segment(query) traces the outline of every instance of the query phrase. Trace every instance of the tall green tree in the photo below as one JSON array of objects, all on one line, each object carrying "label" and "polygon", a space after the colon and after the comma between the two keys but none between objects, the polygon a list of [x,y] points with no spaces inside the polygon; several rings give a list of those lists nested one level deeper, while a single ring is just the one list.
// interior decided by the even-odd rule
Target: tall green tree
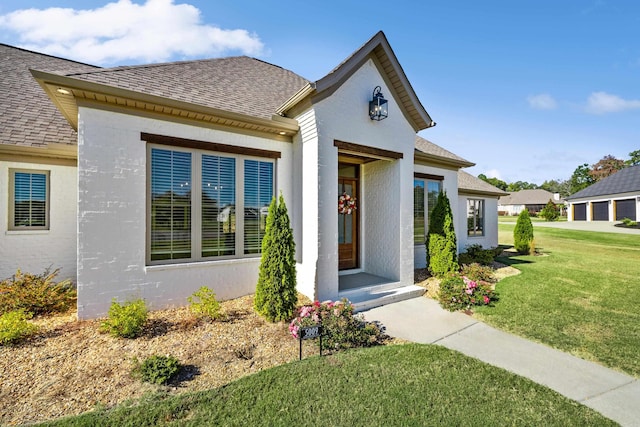
[{"label": "tall green tree", "polygon": [[438,277],[442,277],[451,272],[457,272],[459,268],[457,254],[457,241],[454,226],[452,213],[449,200],[445,191],[439,193],[437,201],[429,221],[429,227],[427,237],[427,266],[432,275]]},{"label": "tall green tree", "polygon": [[559,209],[554,202],[550,199],[543,209],[542,209],[540,213],[540,217],[541,217],[547,221],[554,221],[558,219],[560,215]]},{"label": "tall green tree", "polygon": [[640,165],[640,150],[636,150],[629,153],[629,159],[625,161],[626,166],[631,166]]},{"label": "tall green tree", "polygon": [[545,180],[540,186],[540,188],[552,193],[556,193],[560,194],[560,196],[564,198],[570,195],[570,188],[571,188],[569,180],[559,180],[554,179],[550,180]]},{"label": "tall green tree", "polygon": [[281,193],[278,203],[274,196],[269,207],[264,238],[262,242],[262,255],[259,270],[259,276],[254,299],[254,307],[257,312],[270,322],[290,320],[293,316],[297,301],[296,280],[295,247],[293,232],[284,199]]},{"label": "tall green tree", "polygon": [[512,183],[508,184],[506,191],[511,192],[515,192],[527,189],[537,189],[538,187],[535,183],[531,183],[523,181],[517,181]]},{"label": "tall green tree", "polygon": [[533,228],[528,210],[524,209],[519,215],[514,230],[514,248],[521,254],[528,254],[531,252],[533,239],[534,239]]},{"label": "tall green tree", "polygon": [[479,173],[478,178],[506,192],[508,184],[506,182],[499,179],[495,177],[489,178],[484,174],[480,174]]},{"label": "tall green tree", "polygon": [[570,187],[570,194],[573,194],[595,183],[595,179],[590,175],[590,169],[589,165],[585,163],[585,164],[578,166],[574,171],[569,181]]}]

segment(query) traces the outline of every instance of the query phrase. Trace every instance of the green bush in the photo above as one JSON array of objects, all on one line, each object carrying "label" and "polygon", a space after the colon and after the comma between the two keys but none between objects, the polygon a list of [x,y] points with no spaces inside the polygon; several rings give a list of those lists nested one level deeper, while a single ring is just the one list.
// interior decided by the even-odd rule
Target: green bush
[{"label": "green bush", "polygon": [[38,327],[27,321],[33,316],[21,309],[10,311],[0,315],[0,345],[12,344],[36,332]]},{"label": "green bush", "polygon": [[490,283],[496,283],[497,281],[493,268],[476,263],[472,263],[467,265],[463,265],[461,270],[461,274],[471,280],[476,281],[480,281]]},{"label": "green bush", "polygon": [[292,319],[297,301],[296,278],[295,244],[286,205],[281,194],[278,202],[274,197],[269,207],[264,238],[262,242],[262,255],[259,270],[259,276],[254,299],[254,307],[257,313],[269,321],[286,321]]},{"label": "green bush", "polygon": [[134,362],[134,367],[132,371],[132,376],[141,380],[142,381],[157,384],[166,384],[179,372],[181,365],[176,357],[170,356],[163,356],[155,355],[145,359],[141,364],[137,359]]},{"label": "green bush", "polygon": [[330,301],[322,302],[315,301],[312,305],[305,305],[298,310],[297,317],[289,324],[289,331],[297,339],[300,327],[309,327],[321,324],[323,328],[323,335],[322,348],[333,350],[361,347],[367,347],[379,344],[383,341],[384,336],[381,330],[375,323],[365,322],[361,315],[353,315],[353,306],[347,299],[334,302]]},{"label": "green bush", "polygon": [[625,226],[630,227],[635,227],[637,226],[637,222],[625,217],[625,218],[622,219],[622,223],[623,222]]},{"label": "green bush", "polygon": [[528,210],[524,209],[519,215],[514,230],[514,248],[521,254],[530,254],[532,250],[532,243],[534,239],[533,229]]},{"label": "green bush", "polygon": [[496,297],[490,283],[479,281],[475,281],[468,278],[457,275],[449,275],[441,281],[439,292],[439,301],[441,306],[450,311],[454,311],[466,309],[467,310],[473,306],[482,305],[489,305]]},{"label": "green bush", "polygon": [[485,249],[479,244],[473,244],[466,247],[466,251],[459,255],[459,260],[458,258],[460,264],[467,264],[478,263],[484,265],[490,265],[494,262],[496,255],[496,248]]},{"label": "green bush", "polygon": [[131,338],[135,338],[141,335],[143,330],[144,325],[147,319],[147,308],[143,299],[137,299],[120,305],[114,297],[108,313],[108,319],[101,324],[101,330],[117,337]]},{"label": "green bush", "polygon": [[13,277],[0,282],[0,314],[21,309],[34,315],[41,315],[59,312],[65,312],[75,304],[77,295],[70,280],[66,280],[55,283],[54,280],[60,269],[53,270],[47,269],[41,274],[22,273],[19,269]]},{"label": "green bush", "polygon": [[543,218],[547,221],[555,221],[560,217],[560,213],[558,208],[554,202],[550,199],[543,209],[541,211],[539,216]]},{"label": "green bush", "polygon": [[458,271],[457,242],[453,222],[453,217],[448,197],[445,192],[440,192],[429,223],[429,227],[427,237],[427,265],[430,272],[433,276],[442,277],[447,274]]},{"label": "green bush", "polygon": [[223,318],[223,314],[221,311],[221,306],[217,300],[214,292],[206,286],[203,286],[191,296],[187,298],[190,305],[191,312],[198,317],[207,317],[213,320],[217,320]]}]

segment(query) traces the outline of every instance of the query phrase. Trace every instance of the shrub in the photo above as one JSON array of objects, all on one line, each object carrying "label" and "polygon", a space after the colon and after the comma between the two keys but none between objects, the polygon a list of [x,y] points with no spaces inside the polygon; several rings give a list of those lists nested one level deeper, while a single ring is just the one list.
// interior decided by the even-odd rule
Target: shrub
[{"label": "shrub", "polygon": [[635,227],[637,226],[637,222],[625,217],[625,218],[622,219],[622,223],[623,222],[625,226],[630,227]]},{"label": "shrub", "polygon": [[132,376],[146,382],[157,384],[167,384],[179,371],[181,366],[178,360],[174,357],[169,355],[165,356],[154,355],[145,359],[141,364],[137,359],[134,359],[134,367],[132,371]]},{"label": "shrub", "polygon": [[0,314],[21,309],[34,315],[40,315],[66,311],[76,302],[76,292],[70,280],[66,280],[55,283],[54,280],[60,269],[53,270],[47,269],[41,274],[22,273],[19,269],[12,278],[0,281]]},{"label": "shrub", "polygon": [[474,281],[466,277],[461,277],[457,275],[451,275],[440,281],[439,300],[441,306],[450,311],[455,311],[464,309],[469,310],[472,306],[483,305],[489,305],[492,300],[497,298],[489,283],[481,281]]},{"label": "shrub", "polygon": [[205,286],[203,286],[191,296],[187,298],[190,305],[191,312],[198,317],[207,317],[213,320],[217,320],[223,318],[220,305],[216,299],[215,294],[212,290]]},{"label": "shrub", "polygon": [[147,308],[143,299],[137,299],[120,305],[114,297],[108,313],[108,319],[101,324],[101,330],[117,337],[131,338],[135,338],[141,335],[145,323],[147,319]]},{"label": "shrub", "polygon": [[298,332],[301,327],[308,327],[321,324],[323,328],[323,335],[322,348],[336,350],[358,347],[367,347],[382,343],[383,333],[376,324],[365,322],[361,315],[353,315],[353,305],[346,299],[337,302],[327,301],[321,303],[316,301],[311,305],[305,305],[298,310],[297,317],[289,324],[289,330],[293,337],[298,338]]},{"label": "shrub", "polygon": [[493,268],[476,263],[466,265],[462,265],[461,274],[471,280],[478,282],[478,281],[490,283],[494,283],[497,282],[494,272]]},{"label": "shrub", "polygon": [[280,195],[279,204],[274,197],[269,207],[264,238],[262,242],[262,255],[259,270],[259,276],[254,299],[254,307],[257,312],[270,322],[290,320],[293,316],[297,300],[296,279],[295,244],[293,237],[293,233],[283,196]]},{"label": "shrub", "polygon": [[28,336],[37,331],[37,326],[30,323],[28,319],[32,317],[31,313],[27,313],[21,309],[10,311],[0,315],[0,345],[12,344]]},{"label": "shrub", "polygon": [[496,254],[497,248],[485,249],[479,244],[474,244],[466,247],[466,252],[459,255],[459,264],[467,264],[478,263],[484,265],[491,265],[494,261]]},{"label": "shrub", "polygon": [[516,250],[521,254],[531,254],[531,245],[534,239],[533,229],[528,210],[524,209],[519,215],[514,230],[514,245]]},{"label": "shrub", "polygon": [[457,254],[457,244],[453,221],[453,217],[448,197],[445,192],[440,192],[437,201],[430,219],[427,237],[427,265],[432,275],[438,277],[442,277],[448,273],[454,272],[459,269]]},{"label": "shrub", "polygon": [[543,209],[540,212],[539,216],[543,218],[547,221],[555,221],[560,217],[560,213],[558,208],[552,200],[550,199]]}]

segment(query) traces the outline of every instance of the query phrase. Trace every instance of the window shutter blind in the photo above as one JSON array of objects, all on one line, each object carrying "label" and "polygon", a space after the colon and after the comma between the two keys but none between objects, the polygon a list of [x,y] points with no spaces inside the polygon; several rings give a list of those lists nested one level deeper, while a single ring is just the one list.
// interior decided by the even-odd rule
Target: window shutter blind
[{"label": "window shutter blind", "polygon": [[47,214],[47,178],[46,174],[36,173],[16,172],[14,176],[14,227],[46,227]]},{"label": "window shutter blind", "polygon": [[235,159],[217,156],[203,155],[202,160],[202,257],[222,256],[235,254],[235,241],[236,223],[235,200]]},{"label": "window shutter blind", "polygon": [[244,253],[249,254],[260,253],[266,225],[266,217],[268,213],[268,207],[273,197],[273,163],[253,160],[245,160],[244,182]]}]

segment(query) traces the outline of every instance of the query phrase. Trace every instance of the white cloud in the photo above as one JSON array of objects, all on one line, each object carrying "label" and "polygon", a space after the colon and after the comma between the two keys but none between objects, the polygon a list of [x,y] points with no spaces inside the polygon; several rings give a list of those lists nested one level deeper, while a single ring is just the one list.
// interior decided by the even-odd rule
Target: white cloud
[{"label": "white cloud", "polygon": [[486,176],[489,178],[493,178],[502,179],[500,171],[496,169],[490,169],[485,172],[485,176]]},{"label": "white cloud", "polygon": [[557,104],[554,98],[550,94],[542,93],[544,94],[532,95],[527,98],[528,103],[531,108],[542,110],[552,110],[557,108]]},{"label": "white cloud", "polygon": [[153,62],[166,61],[176,57],[180,59],[207,56],[217,56],[230,51],[256,56],[263,53],[264,46],[258,36],[243,29],[223,29],[201,23],[200,10],[190,4],[174,4],[174,0],[147,0],[142,4],[136,4],[128,0],[119,0],[95,9],[82,10],[68,8],[22,9],[0,16],[0,28],[16,33],[22,47],[95,64],[113,64],[124,61],[135,62]]},{"label": "white cloud", "polygon": [[640,109],[640,100],[626,100],[616,95],[609,94],[605,92],[593,92],[588,98],[585,109],[588,113],[595,114],[602,114],[625,111],[626,110]]}]

